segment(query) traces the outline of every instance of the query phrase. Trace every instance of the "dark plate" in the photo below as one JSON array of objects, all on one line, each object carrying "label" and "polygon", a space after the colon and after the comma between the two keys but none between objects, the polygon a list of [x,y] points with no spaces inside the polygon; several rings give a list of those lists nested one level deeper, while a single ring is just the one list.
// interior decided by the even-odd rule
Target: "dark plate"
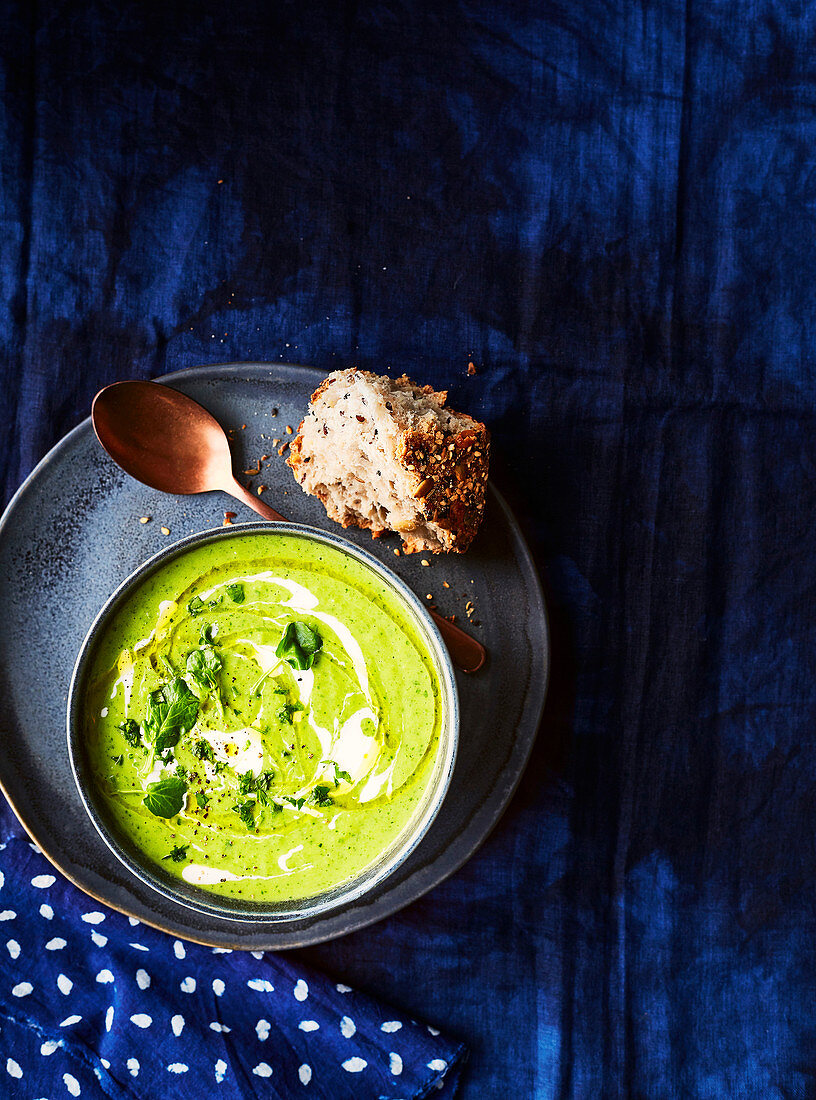
[{"label": "dark plate", "polygon": [[[0,605],[8,609],[0,641],[0,785],[23,825],[58,869],[93,898],[170,933],[214,946],[259,950],[291,948],[320,942],[361,928],[401,909],[454,872],[482,843],[510,800],[531,750],[544,703],[549,662],[547,621],[539,580],[524,538],[504,499],[491,486],[483,528],[466,556],[429,557],[430,567],[422,567],[420,555],[395,557],[393,537],[374,541],[367,532],[349,530],[344,534],[396,571],[422,598],[431,592],[441,613],[452,614],[487,645],[490,660],[475,676],[458,675],[461,715],[459,751],[450,790],[426,837],[405,863],[370,895],[338,913],[273,925],[248,923],[192,912],[149,888],[115,860],[87,816],[71,775],[65,732],[67,693],[76,656],[91,622],[110,594],[140,563],[168,543],[196,531],[222,524],[224,510],[237,512],[236,521],[251,520],[255,514],[222,493],[173,498],[144,487],[119,470],[99,446],[87,419],[51,450],[16,493],[0,522]],[[285,425],[297,426],[322,372],[289,365],[237,364],[196,368],[167,375],[166,381],[206,406],[233,435],[235,470],[251,469],[263,453],[272,456],[259,475],[242,481],[269,486],[263,497],[293,521],[337,531],[318,502],[302,493],[273,446],[274,437],[286,441]],[[465,600],[473,600],[477,625],[467,625]]]}]

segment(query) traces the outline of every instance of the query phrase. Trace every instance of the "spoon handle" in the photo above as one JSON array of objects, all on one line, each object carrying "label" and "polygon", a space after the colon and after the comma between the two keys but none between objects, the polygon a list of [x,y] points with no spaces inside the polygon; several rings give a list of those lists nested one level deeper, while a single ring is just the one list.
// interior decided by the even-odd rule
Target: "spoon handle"
[{"label": "spoon handle", "polygon": [[480,670],[486,661],[486,651],[484,646],[477,640],[436,612],[431,609],[430,613],[455,664],[465,673],[474,673]]},{"label": "spoon handle", "polygon": [[232,496],[248,506],[265,519],[276,522],[286,522],[285,517],[273,509],[251,493],[235,479],[225,489]]},{"label": "spoon handle", "polygon": [[[471,673],[478,671],[484,664],[486,657],[486,651],[483,645],[454,624],[432,610],[432,616],[448,649],[455,664],[464,672]],[[227,488],[228,492],[237,499],[251,508],[265,519],[278,522],[286,522],[285,517],[254,496],[234,478]]]}]

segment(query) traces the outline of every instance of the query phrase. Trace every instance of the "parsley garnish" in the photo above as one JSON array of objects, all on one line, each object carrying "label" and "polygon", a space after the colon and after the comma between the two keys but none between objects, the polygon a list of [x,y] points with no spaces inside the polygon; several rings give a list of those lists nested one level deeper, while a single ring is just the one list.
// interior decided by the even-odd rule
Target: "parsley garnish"
[{"label": "parsley garnish", "polygon": [[313,795],[318,806],[329,806],[333,804],[333,800],[329,795],[330,788],[328,786],[318,785],[313,790]]},{"label": "parsley garnish", "polygon": [[298,621],[288,623],[276,649],[276,656],[284,658],[294,669],[303,670],[311,668],[318,652],[322,647],[322,640],[319,634],[306,623]]},{"label": "parsley garnish", "polygon": [[207,795],[202,791],[196,791],[196,802],[199,808],[203,809],[207,806],[209,799]]},{"label": "parsley garnish", "polygon": [[236,804],[232,807],[233,811],[237,813],[248,830],[254,828],[254,818],[253,813],[255,804],[250,801]]},{"label": "parsley garnish", "polygon": [[126,741],[135,747],[140,744],[141,736],[141,731],[137,722],[133,718],[128,718],[117,726],[121,731]]},{"label": "parsley garnish", "polygon": [[300,810],[303,806],[306,800],[306,797],[295,798],[284,796],[284,800],[288,802],[294,809]]},{"label": "parsley garnish", "polygon": [[195,616],[201,613],[205,610],[207,605],[205,603],[200,597],[196,595],[187,603],[187,611],[191,616]]},{"label": "parsley garnish", "polygon": [[169,859],[175,862],[184,862],[187,856],[189,845],[185,845],[183,846],[177,846],[172,849],[170,853],[162,857],[163,861]]},{"label": "parsley garnish", "polygon": [[112,760],[113,763],[118,766],[122,766],[124,761],[124,756],[121,754],[113,757]]},{"label": "parsley garnish", "polygon": [[224,664],[211,645],[204,647],[190,652],[186,661],[186,667],[187,673],[195,686],[201,690],[205,696],[211,691],[216,691],[218,686],[216,676]]},{"label": "parsley garnish", "polygon": [[243,603],[245,598],[245,593],[243,584],[237,582],[227,585],[226,589],[227,593],[232,601],[237,604]]},{"label": "parsley garnish", "polygon": [[182,807],[187,788],[183,780],[174,776],[149,784],[143,802],[147,809],[157,817],[170,818],[178,814]]},{"label": "parsley garnish", "polygon": [[212,622],[203,625],[200,635],[200,644],[205,645],[214,643],[219,631],[218,622]]},{"label": "parsley garnish", "polygon": [[161,688],[150,693],[148,701],[144,725],[145,731],[154,740],[157,753],[175,746],[182,735],[192,729],[198,717],[199,701],[181,677],[177,677]]}]

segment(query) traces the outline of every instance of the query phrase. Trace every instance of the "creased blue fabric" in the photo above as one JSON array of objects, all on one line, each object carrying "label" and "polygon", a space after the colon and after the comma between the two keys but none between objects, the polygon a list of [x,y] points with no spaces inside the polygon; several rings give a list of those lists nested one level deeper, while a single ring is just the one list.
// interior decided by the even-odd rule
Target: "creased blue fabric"
[{"label": "creased blue fabric", "polygon": [[182,942],[95,904],[56,874],[33,844],[14,838],[0,849],[0,916],[0,940],[5,946],[0,974],[0,1095],[7,1097],[59,1096],[164,1098],[171,1100],[214,1094],[232,1100],[257,1094],[282,1099],[301,1095],[330,1100],[350,1100],[454,1095],[465,1048],[341,983],[335,983],[303,966],[263,952],[243,953]]},{"label": "creased blue fabric", "polygon": [[526,520],[547,581],[553,620],[553,679],[545,722],[530,767],[507,815],[477,856],[432,894],[376,927],[292,956],[446,1028],[473,1051],[459,1091],[468,1098],[780,1098],[814,1096],[816,798],[814,637],[816,432],[816,7],[779,0],[475,0],[387,3],[16,3],[5,2],[0,75],[0,476],[7,496],[52,443],[83,416],[102,383],[221,360],[262,359],[403,369],[491,424],[496,468]]}]

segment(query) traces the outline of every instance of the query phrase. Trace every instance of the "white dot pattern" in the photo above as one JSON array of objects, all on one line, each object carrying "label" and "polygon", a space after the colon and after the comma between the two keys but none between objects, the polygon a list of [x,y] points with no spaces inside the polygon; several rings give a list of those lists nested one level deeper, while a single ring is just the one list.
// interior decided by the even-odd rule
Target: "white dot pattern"
[{"label": "white dot pattern", "polygon": [[[296,965],[262,951],[238,952],[226,972],[220,956],[232,953],[228,948],[204,948],[166,937],[147,926],[140,927],[138,942],[128,939],[139,922],[116,913],[88,908],[88,901],[49,871],[43,858],[28,853],[25,876],[8,887],[9,869],[0,870],[0,903],[14,896],[19,909],[0,908],[0,922],[8,922],[0,946],[7,960],[5,997],[27,1001],[15,1011],[32,1018],[38,1030],[32,1047],[9,1040],[5,1052],[5,1080],[22,1079],[27,1097],[98,1096],[100,1084],[108,1095],[118,1074],[140,1082],[131,1086],[158,1096],[182,1089],[186,1095],[207,1095],[207,1089],[237,1079],[259,1079],[258,1092],[272,1088],[282,1096],[350,1094],[394,1096],[397,1077],[400,1096],[421,1094],[444,1077],[457,1049],[425,1025],[386,1015],[378,1005],[346,984],[329,982],[317,975],[301,976]],[[89,1059],[77,1059],[79,1048],[88,1052]]]}]

